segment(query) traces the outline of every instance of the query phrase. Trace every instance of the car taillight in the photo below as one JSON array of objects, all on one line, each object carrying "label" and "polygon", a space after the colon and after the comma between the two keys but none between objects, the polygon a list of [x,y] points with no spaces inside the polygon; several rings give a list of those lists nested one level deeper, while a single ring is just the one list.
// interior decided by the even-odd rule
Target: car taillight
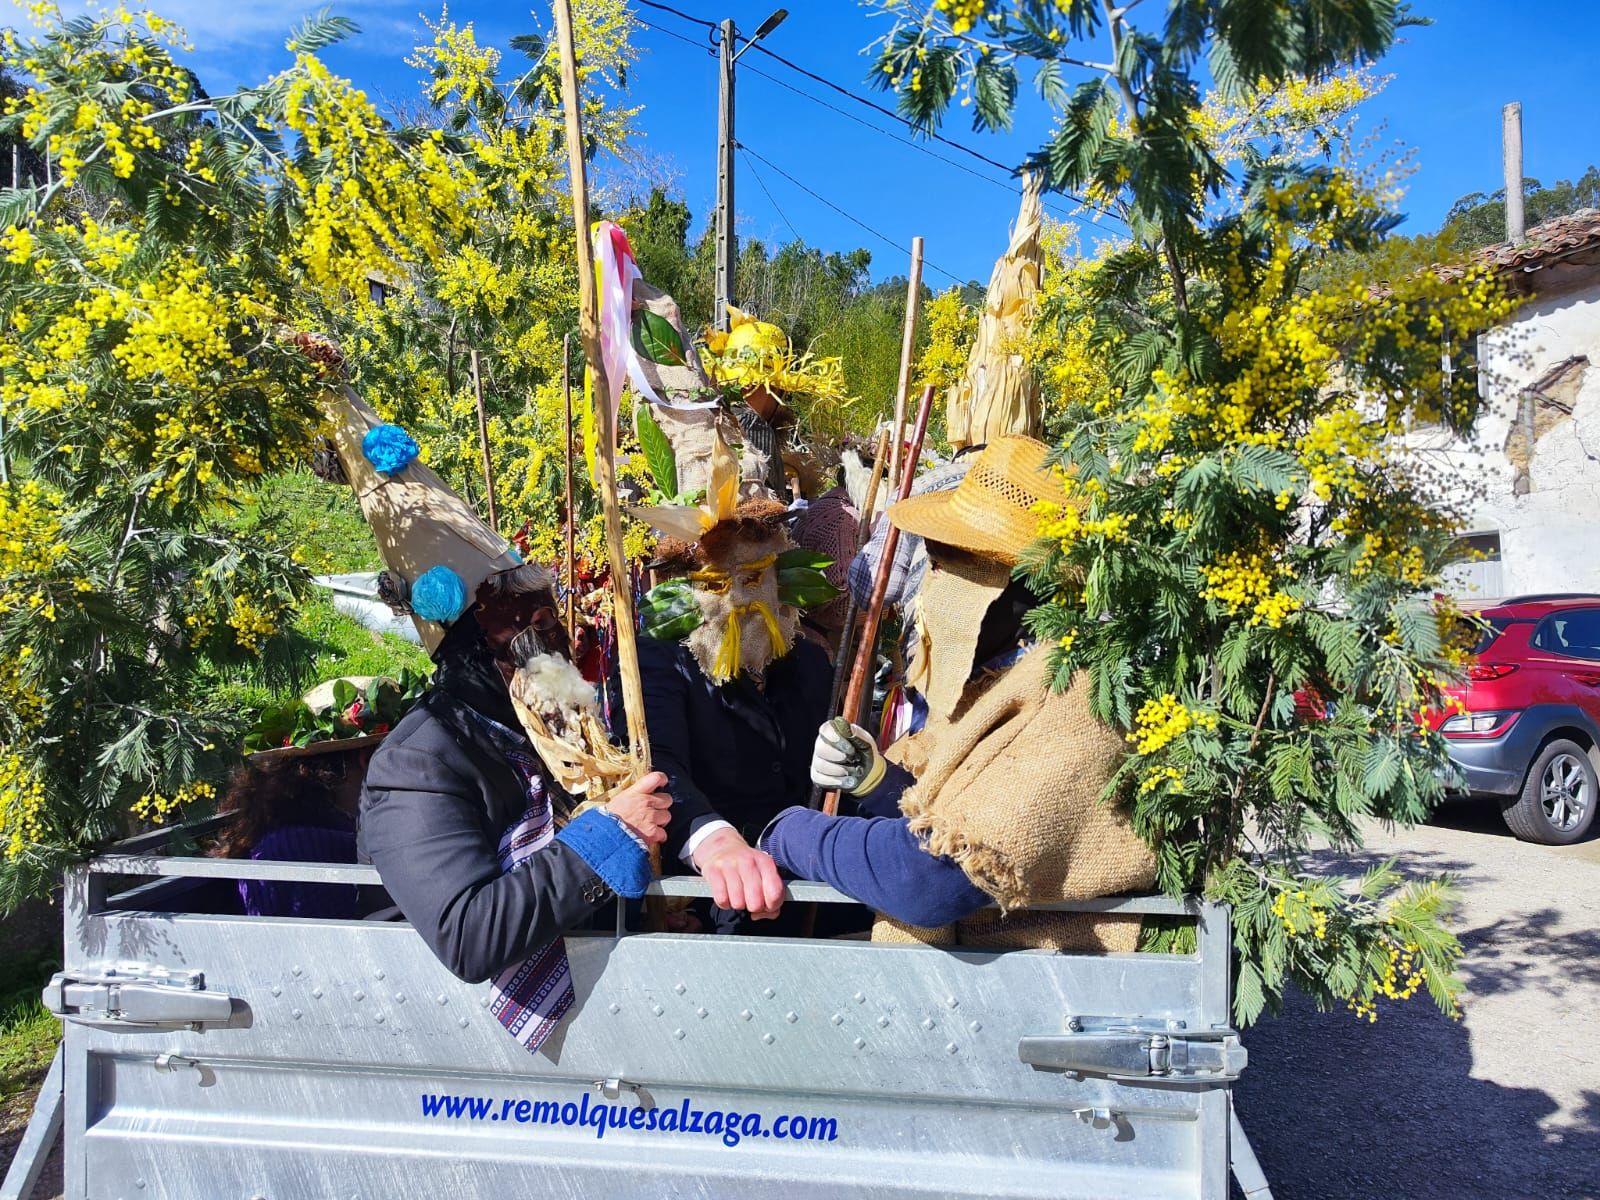
[{"label": "car taillight", "polygon": [[1468,679],[1477,682],[1490,681],[1502,678],[1518,670],[1518,665],[1496,663],[1492,664],[1478,663],[1470,666],[1467,672]]},{"label": "car taillight", "polygon": [[1487,737],[1496,736],[1506,731],[1521,714],[1517,711],[1491,711],[1487,712],[1462,712],[1448,718],[1440,727],[1440,732],[1448,737]]}]

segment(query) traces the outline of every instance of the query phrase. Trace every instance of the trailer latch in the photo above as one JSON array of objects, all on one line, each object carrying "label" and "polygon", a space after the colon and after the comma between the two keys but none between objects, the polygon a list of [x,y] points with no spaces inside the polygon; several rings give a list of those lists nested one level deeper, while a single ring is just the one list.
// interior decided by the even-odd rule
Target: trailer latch
[{"label": "trailer latch", "polygon": [[130,963],[92,973],[57,972],[43,990],[43,1005],[55,1015],[86,1025],[108,1028],[190,1028],[198,1030],[207,1025],[229,1025],[235,1010],[235,999],[225,992],[207,990],[202,971],[174,971],[163,968]]},{"label": "trailer latch", "polygon": [[1100,1017],[1070,1017],[1064,1034],[1024,1036],[1019,1043],[1020,1061],[1039,1069],[1056,1070],[1117,1080],[1226,1081],[1238,1078],[1249,1058],[1236,1032],[1230,1029],[1191,1031],[1182,1022]]}]

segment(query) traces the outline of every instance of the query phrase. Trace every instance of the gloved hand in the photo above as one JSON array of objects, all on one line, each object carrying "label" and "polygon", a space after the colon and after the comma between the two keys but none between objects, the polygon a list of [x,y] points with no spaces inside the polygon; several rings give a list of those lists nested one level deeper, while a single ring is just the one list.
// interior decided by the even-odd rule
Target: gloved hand
[{"label": "gloved hand", "polygon": [[884,777],[887,765],[870,734],[860,727],[846,721],[841,717],[821,724],[815,743],[810,770],[811,780],[821,787],[848,791],[857,795],[863,795],[875,788]]}]

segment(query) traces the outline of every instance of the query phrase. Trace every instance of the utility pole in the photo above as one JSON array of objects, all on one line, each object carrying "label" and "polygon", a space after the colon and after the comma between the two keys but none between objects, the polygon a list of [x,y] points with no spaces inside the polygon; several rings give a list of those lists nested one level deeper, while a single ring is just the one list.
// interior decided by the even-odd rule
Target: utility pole
[{"label": "utility pole", "polygon": [[776,28],[788,16],[787,9],[779,8],[766,18],[742,48],[735,48],[738,35],[733,19],[724,19],[720,25],[716,235],[715,299],[713,321],[716,328],[726,330],[729,325],[727,306],[735,302],[735,265],[737,257],[734,190],[735,118],[735,63],[742,53]]},{"label": "utility pole", "polygon": [[1513,245],[1519,245],[1526,241],[1525,230],[1521,102],[1512,102],[1504,106],[1502,116],[1504,186],[1505,194],[1505,228],[1506,240]]}]

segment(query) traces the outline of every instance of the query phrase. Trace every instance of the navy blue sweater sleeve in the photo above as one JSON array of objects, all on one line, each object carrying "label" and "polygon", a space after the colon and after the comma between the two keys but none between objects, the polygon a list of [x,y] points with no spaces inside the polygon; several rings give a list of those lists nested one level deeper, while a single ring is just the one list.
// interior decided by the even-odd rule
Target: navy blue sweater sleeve
[{"label": "navy blue sweater sleeve", "polygon": [[799,878],[823,882],[888,916],[917,926],[941,926],[965,917],[992,903],[990,897],[975,886],[951,859],[932,856],[910,830],[908,819],[884,817],[831,817],[808,808],[792,807],[781,812],[762,835],[760,844],[784,870]]},{"label": "navy blue sweater sleeve", "polygon": [[903,767],[893,763],[887,763],[884,777],[874,789],[862,796],[855,798],[859,808],[868,815],[876,817],[898,817],[900,813],[899,804],[901,796],[915,781],[915,777]]}]

